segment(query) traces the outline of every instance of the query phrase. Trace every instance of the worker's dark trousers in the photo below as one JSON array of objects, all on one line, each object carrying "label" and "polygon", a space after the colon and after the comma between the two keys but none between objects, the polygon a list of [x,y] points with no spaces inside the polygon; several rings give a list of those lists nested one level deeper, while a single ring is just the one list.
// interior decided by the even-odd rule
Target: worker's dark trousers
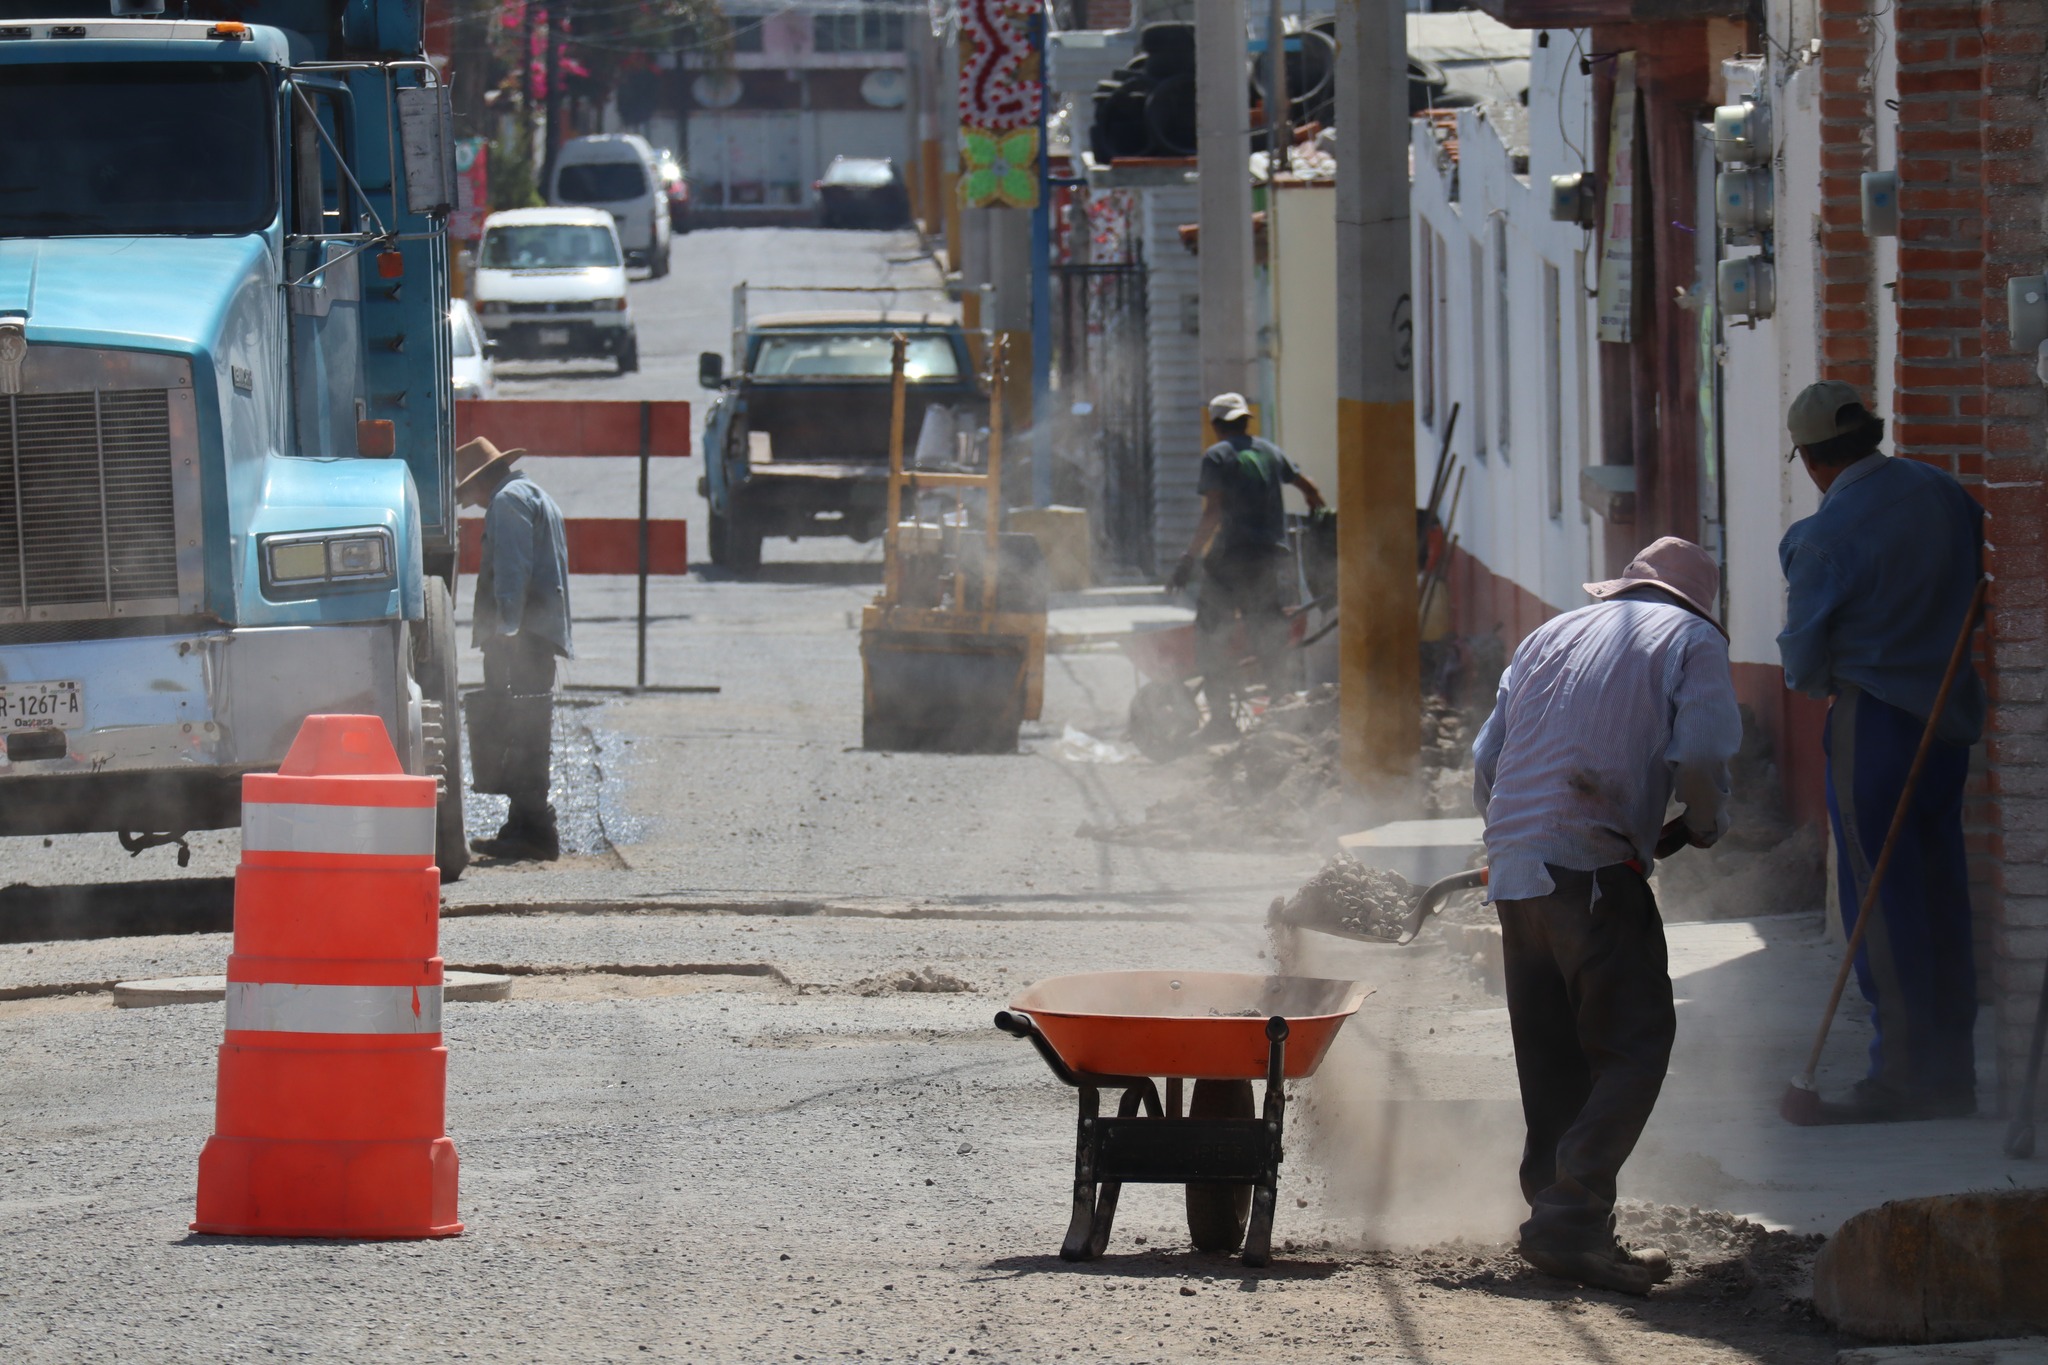
[{"label": "worker's dark trousers", "polygon": [[[1855,962],[1858,984],[1873,1013],[1869,1076],[1903,1097],[1933,1099],[1975,1093],[1973,1038],[1977,1000],[1962,804],[1970,747],[1938,742],[1932,745],[1879,892],[1877,911]],[[1925,725],[1925,719],[1850,687],[1834,698],[1823,739],[1827,754],[1828,802],[1838,858],[1838,890],[1845,930],[1851,932]]]},{"label": "worker's dark trousers", "polygon": [[502,765],[498,787],[510,799],[507,832],[553,835],[556,820],[548,799],[551,775],[552,712],[557,656],[551,642],[524,633],[490,640],[483,646],[485,690],[493,694],[493,712],[500,730],[499,740]]},{"label": "worker's dark trousers", "polygon": [[1599,872],[1600,898],[1592,900],[1593,873],[1551,868],[1557,890],[1547,897],[1497,902],[1502,931],[1506,990],[1527,1134],[1519,1178],[1533,1215],[1522,1227],[1523,1239],[1558,1251],[1605,1250],[1614,1246],[1613,1213],[1618,1172],[1638,1141],[1661,1090],[1675,1034],[1675,1015],[1662,922],[1648,883],[1632,870],[1618,865]]},{"label": "worker's dark trousers", "polygon": [[1212,716],[1229,714],[1230,698],[1244,687],[1242,660],[1248,654],[1256,659],[1262,680],[1271,688],[1279,685],[1273,674],[1287,645],[1281,574],[1286,552],[1276,549],[1266,552],[1236,553],[1212,552],[1203,560],[1203,577],[1197,597],[1197,666],[1203,677],[1203,692]]}]

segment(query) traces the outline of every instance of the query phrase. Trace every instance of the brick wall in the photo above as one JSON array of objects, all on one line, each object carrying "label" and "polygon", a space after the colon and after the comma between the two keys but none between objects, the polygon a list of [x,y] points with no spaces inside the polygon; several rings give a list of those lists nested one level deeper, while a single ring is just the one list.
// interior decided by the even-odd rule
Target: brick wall
[{"label": "brick wall", "polygon": [[1896,452],[1945,467],[1973,488],[1991,511],[1989,569],[1995,580],[1984,662],[1994,701],[1982,779],[1974,782],[1966,817],[1978,911],[1989,929],[1987,955],[2000,1038],[1999,1075],[2008,1095],[2017,1082],[2043,960],[2048,957],[2048,777],[2043,670],[2048,652],[2048,596],[2042,550],[2043,393],[2030,357],[2013,355],[2004,325],[2006,278],[2048,266],[2048,235],[2043,229],[2042,82],[2048,17],[2041,0],[1984,0],[1978,5],[1902,0],[1897,4],[1898,134],[1901,215],[1896,299],[1899,347],[1890,403]]},{"label": "brick wall", "polygon": [[1981,8],[1982,73],[1981,142],[1985,454],[1983,496],[1992,513],[1990,570],[1995,578],[1989,673],[1994,689],[1993,731],[1988,750],[1991,790],[2001,815],[1994,845],[1996,890],[1992,968],[1999,1013],[2001,1072],[2009,1096],[2022,1073],[2026,1036],[2048,949],[2048,773],[2042,744],[2048,727],[2043,655],[2048,643],[2048,579],[2043,554],[2044,393],[2030,356],[2014,354],[2005,328],[2005,284],[2013,274],[2041,272],[2048,263],[2048,232],[2044,232],[2044,188],[2048,188],[2048,141],[2043,132],[2042,80],[2048,76],[2048,8],[2038,0],[1991,0]]},{"label": "brick wall", "polygon": [[1872,52],[1870,0],[1821,0],[1820,111],[1822,202],[1818,265],[1821,296],[1818,328],[1820,376],[1840,380],[1870,394],[1875,384],[1875,320],[1882,300],[1874,294],[1871,243],[1862,231],[1860,215],[1860,176],[1874,168],[1869,70]]}]

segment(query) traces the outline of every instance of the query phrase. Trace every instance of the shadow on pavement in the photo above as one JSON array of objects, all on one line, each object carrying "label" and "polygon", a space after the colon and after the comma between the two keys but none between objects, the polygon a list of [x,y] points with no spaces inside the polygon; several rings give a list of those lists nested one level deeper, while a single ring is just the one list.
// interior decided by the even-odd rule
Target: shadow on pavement
[{"label": "shadow on pavement", "polygon": [[0,889],[0,943],[20,943],[156,935],[228,932],[233,928],[233,878],[190,878],[67,886],[11,885]]},{"label": "shadow on pavement", "polygon": [[1214,1281],[1212,1288],[1224,1289],[1224,1281],[1237,1280],[1239,1289],[1250,1289],[1260,1280],[1326,1280],[1347,1267],[1339,1261],[1286,1259],[1284,1252],[1264,1268],[1248,1269],[1234,1256],[1209,1255],[1179,1247],[1119,1255],[1109,1254],[1087,1262],[1067,1262],[1055,1255],[999,1257],[988,1261],[985,1269],[993,1274],[1011,1277],[1051,1273],[1153,1279],[1199,1276]]}]

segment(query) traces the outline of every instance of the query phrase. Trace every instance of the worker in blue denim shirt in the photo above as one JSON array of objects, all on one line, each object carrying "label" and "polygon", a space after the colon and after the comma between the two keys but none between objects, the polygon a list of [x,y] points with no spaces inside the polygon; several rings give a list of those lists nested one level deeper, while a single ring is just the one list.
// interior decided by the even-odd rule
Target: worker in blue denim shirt
[{"label": "worker in blue denim shirt", "polygon": [[558,659],[571,653],[567,558],[562,514],[550,497],[512,464],[523,451],[502,452],[480,437],[457,450],[458,498],[465,506],[485,508],[483,543],[475,589],[473,642],[484,655],[484,689],[470,700],[471,764],[477,789],[509,796],[509,816],[496,836],[472,841],[473,852],[507,860],[552,860],[560,856],[556,813],[550,802],[553,693]]},{"label": "worker in blue denim shirt", "polygon": [[[1787,424],[1799,458],[1823,496],[1817,513],[1792,525],[1781,541],[1780,557],[1788,588],[1786,625],[1778,640],[1788,688],[1831,701],[1826,731],[1828,804],[1838,858],[1838,892],[1846,930],[1853,924],[1982,570],[1983,509],[1952,476],[1925,463],[1878,453],[1885,427],[1848,384],[1824,380],[1805,389],[1792,403]],[[1984,728],[1985,691],[1973,667],[1963,670],[1946,704],[1855,966],[1875,1027],[1868,1072],[1846,1099],[1822,1106],[1829,1122],[1870,1122],[1968,1115],[1976,1111],[1973,1035],[1977,1004],[1967,866],[1961,818],[1970,747]]]}]

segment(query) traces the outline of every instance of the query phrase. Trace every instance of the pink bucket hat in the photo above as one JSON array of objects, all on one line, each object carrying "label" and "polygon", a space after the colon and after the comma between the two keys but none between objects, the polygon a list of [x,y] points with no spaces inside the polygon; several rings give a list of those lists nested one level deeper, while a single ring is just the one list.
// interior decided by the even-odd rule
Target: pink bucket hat
[{"label": "pink bucket hat", "polygon": [[1653,586],[1688,603],[1726,635],[1713,609],[1719,594],[1719,570],[1713,558],[1699,545],[1681,538],[1666,536],[1642,549],[1621,578],[1582,585],[1585,591],[1596,599],[1606,600],[1637,586]]}]

